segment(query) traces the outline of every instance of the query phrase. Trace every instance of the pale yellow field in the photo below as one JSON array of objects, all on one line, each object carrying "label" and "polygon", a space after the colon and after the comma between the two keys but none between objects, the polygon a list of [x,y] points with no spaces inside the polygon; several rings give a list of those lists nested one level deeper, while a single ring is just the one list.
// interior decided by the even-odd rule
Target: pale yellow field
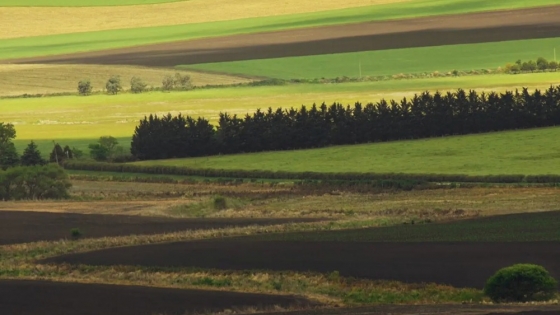
[{"label": "pale yellow field", "polygon": [[[107,80],[113,75],[120,75],[124,89],[129,89],[130,79],[134,76],[140,77],[149,86],[160,87],[164,75],[172,75],[177,71],[173,69],[124,66],[80,65],[16,65],[0,64],[0,96],[9,96],[26,94],[43,94],[67,92],[76,92],[78,82],[83,79],[91,79],[94,91],[102,90]],[[226,75],[179,71],[190,75],[194,85],[198,86],[209,85],[220,85],[250,82],[250,79]]]},{"label": "pale yellow field", "polygon": [[115,7],[0,7],[0,39],[94,31],[170,25],[232,20],[255,17],[262,17],[314,12],[390,3],[407,2],[413,0],[323,0],[319,2],[315,0],[193,0],[187,1],[161,4]]}]

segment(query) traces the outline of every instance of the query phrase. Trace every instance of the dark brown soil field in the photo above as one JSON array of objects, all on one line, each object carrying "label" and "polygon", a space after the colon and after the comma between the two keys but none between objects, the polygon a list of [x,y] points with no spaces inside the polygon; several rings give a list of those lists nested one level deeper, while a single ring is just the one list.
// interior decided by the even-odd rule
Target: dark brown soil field
[{"label": "dark brown soil field", "polygon": [[400,305],[384,305],[384,306],[344,309],[325,309],[276,313],[265,313],[269,315],[362,315],[455,315],[549,315],[560,314],[560,306],[556,305],[543,306],[527,305],[523,306],[517,305],[418,305],[414,306]]},{"label": "dark brown soil field", "polygon": [[320,27],[202,39],[93,52],[40,58],[32,58],[9,61],[16,63],[75,63],[98,64],[118,64],[152,66],[171,66],[215,62],[337,53],[361,51],[459,44],[556,37],[560,36],[560,6],[539,8],[432,17]]},{"label": "dark brown soil field", "polygon": [[265,313],[268,315],[354,315],[447,315],[541,315],[547,315],[560,314],[560,306],[556,305],[542,306],[529,305],[525,306],[513,305],[417,305],[413,306],[409,305],[384,305],[384,306],[344,309],[324,309],[301,311],[278,313]]},{"label": "dark brown soil field", "polygon": [[216,291],[167,289],[150,287],[68,283],[39,281],[10,281],[0,281],[0,314],[11,315],[151,315],[159,314],[174,315],[183,315],[187,311],[192,312],[219,311],[230,308],[237,307],[241,308],[250,306],[269,307],[276,305],[285,307],[294,306],[309,306],[314,304],[303,298],[292,296],[279,296],[260,294],[251,294]]},{"label": "dark brown soil field", "polygon": [[460,287],[482,288],[486,280],[498,269],[517,263],[537,263],[548,269],[554,277],[560,278],[560,254],[558,242],[488,243],[377,243],[355,242],[318,242],[258,241],[240,238],[229,239],[171,243],[110,249],[92,252],[62,256],[49,259],[45,262],[97,265],[183,266],[231,270],[275,270],[314,271],[324,273],[339,271],[342,276],[386,280],[395,280],[412,283],[432,282]]},{"label": "dark brown soil field", "polygon": [[267,225],[294,222],[317,221],[312,219],[205,219],[174,219],[170,218],[114,215],[104,215],[61,213],[17,211],[0,211],[0,245],[12,244],[39,241],[48,241],[69,238],[71,228],[78,228],[83,233],[83,237],[93,238],[98,237],[149,234],[157,234],[187,230],[224,228],[234,226]]}]

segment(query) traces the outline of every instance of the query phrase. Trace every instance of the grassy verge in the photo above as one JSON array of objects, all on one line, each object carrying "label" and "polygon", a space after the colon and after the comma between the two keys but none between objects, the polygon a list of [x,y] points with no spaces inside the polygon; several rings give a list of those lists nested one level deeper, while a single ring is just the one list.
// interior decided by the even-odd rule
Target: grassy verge
[{"label": "grassy verge", "polygon": [[446,72],[476,69],[495,69],[514,62],[519,59],[526,60],[535,60],[539,57],[544,57],[552,60],[554,49],[560,50],[560,39],[556,38],[540,39],[457,45],[374,51],[282,58],[189,65],[183,68],[191,69],[270,77],[284,79],[305,79],[347,77],[371,76],[394,75],[401,73]]},{"label": "grassy verge", "polygon": [[30,140],[36,140],[41,151],[52,151],[52,139],[87,151],[87,145],[96,141],[97,137],[109,135],[119,138],[120,144],[127,147],[135,127],[140,119],[149,114],[183,113],[184,115],[203,116],[215,122],[220,112],[243,115],[258,108],[297,107],[304,104],[340,102],[344,104],[352,104],[357,101],[366,102],[375,102],[382,98],[397,99],[425,90],[454,90],[458,88],[501,91],[521,86],[545,88],[558,82],[558,73],[537,73],[539,74],[467,76],[463,77],[401,80],[337,84],[295,84],[279,86],[247,87],[232,87],[168,93],[154,92],[140,94],[104,95],[96,95],[85,97],[74,96],[6,99],[0,100],[2,110],[0,120],[17,124],[16,146],[21,152]]},{"label": "grassy verge", "polygon": [[415,17],[506,9],[510,9],[558,4],[556,0],[541,0],[528,2],[523,0],[480,2],[474,2],[467,0],[442,1],[438,0],[417,0],[412,2],[396,3],[318,12],[293,14],[278,16],[258,17],[227,21],[220,21],[192,24],[124,29],[45,36],[8,39],[0,41],[0,59],[21,58],[98,50],[158,43],[199,38],[300,28],[318,26]]}]

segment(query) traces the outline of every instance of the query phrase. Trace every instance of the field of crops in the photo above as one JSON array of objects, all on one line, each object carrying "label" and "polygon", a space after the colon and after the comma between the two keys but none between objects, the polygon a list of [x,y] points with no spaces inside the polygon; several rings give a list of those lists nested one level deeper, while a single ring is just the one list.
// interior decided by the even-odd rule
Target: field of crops
[{"label": "field of crops", "polygon": [[226,85],[251,82],[250,79],[226,75],[180,71],[164,68],[155,68],[124,66],[80,65],[46,65],[42,64],[22,65],[8,65],[0,64],[0,96],[16,96],[26,94],[35,95],[33,94],[76,93],[78,82],[85,79],[90,80],[93,92],[103,91],[107,80],[114,75],[120,76],[125,89],[130,89],[130,78],[139,77],[149,87],[161,87],[163,76],[172,75],[178,72],[189,75],[194,86],[215,85]]},{"label": "field of crops", "polygon": [[[399,226],[365,229],[309,233],[275,234],[262,237],[258,239],[292,241],[330,241],[353,242],[545,242],[560,241],[560,213],[556,211],[536,213],[527,213],[497,216],[446,223],[427,223],[420,218]],[[451,210],[439,210],[443,212]]]},{"label": "field of crops", "polygon": [[[370,0],[356,0],[348,2],[332,1],[323,4],[318,8],[313,0],[304,2],[293,0],[281,7],[271,3],[253,0],[239,1],[225,0],[210,3],[198,0],[165,4],[161,6],[169,6],[168,10],[138,7],[139,13],[126,6],[120,9],[100,7],[101,12],[92,12],[97,8],[72,8],[75,12],[67,8],[54,11],[50,8],[0,8],[5,25],[0,32],[0,59],[19,58],[115,48],[207,37],[211,37],[327,25],[450,14],[551,5],[556,4],[556,0],[542,0],[529,2],[521,0],[502,2],[474,2],[467,0],[456,0],[450,1],[419,0],[372,5]],[[52,23],[46,23],[34,17],[48,14]],[[135,17],[130,19],[122,19],[122,15]],[[17,27],[24,22],[25,28]],[[213,10],[219,6],[222,10]],[[88,32],[87,34],[74,32]]]},{"label": "field of crops", "polygon": [[184,68],[219,72],[271,77],[285,79],[302,79],[333,78],[345,76],[356,78],[363,76],[375,76],[433,72],[447,73],[456,70],[491,69],[495,70],[504,66],[508,63],[512,64],[519,60],[536,60],[539,56],[550,60],[554,60],[554,49],[558,51],[560,58],[560,38],[524,40],[487,43],[399,49],[307,56],[215,63],[184,66]]},{"label": "field of crops", "polygon": [[0,2],[0,6],[9,7],[59,7],[94,6],[115,6],[134,5],[153,4],[158,3],[177,2],[182,0],[113,0],[109,1],[105,0],[100,1],[98,0],[86,0],[84,1],[70,0],[4,0]]},{"label": "field of crops", "polygon": [[505,174],[559,174],[560,151],[556,144],[556,140],[560,135],[560,128],[546,128],[523,131],[516,131],[493,133],[478,135],[461,136],[372,144],[340,146],[318,149],[215,156],[211,157],[135,162],[141,165],[168,165],[200,168],[246,170],[264,170],[306,172],[354,172],[401,173],[465,174],[472,175]]},{"label": "field of crops", "polygon": [[[206,117],[215,123],[219,112],[225,112],[242,115],[260,109],[283,107],[288,108],[314,104],[340,102],[344,104],[353,104],[357,101],[366,102],[376,102],[382,98],[395,99],[412,96],[416,92],[427,90],[454,90],[458,88],[502,91],[523,86],[546,88],[558,81],[556,72],[518,75],[487,75],[373,82],[338,84],[302,84],[279,86],[223,88],[168,93],[156,92],[139,94],[77,96],[6,99],[0,100],[1,107],[0,120],[15,123],[17,132],[16,144],[21,151],[29,140],[36,140],[42,149],[51,148],[52,140],[73,144],[84,149],[98,137],[108,135],[123,139],[122,144],[128,143],[138,121],[146,115],[153,114],[182,113],[186,115]],[[78,83],[72,83],[71,90]]]}]

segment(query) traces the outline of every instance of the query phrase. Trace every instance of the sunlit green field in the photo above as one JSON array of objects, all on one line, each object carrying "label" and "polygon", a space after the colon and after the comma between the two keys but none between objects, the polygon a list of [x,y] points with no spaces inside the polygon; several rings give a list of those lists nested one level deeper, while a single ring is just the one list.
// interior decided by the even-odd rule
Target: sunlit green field
[{"label": "sunlit green field", "polygon": [[347,77],[390,75],[440,71],[444,73],[456,70],[489,69],[496,69],[519,60],[536,60],[539,56],[553,61],[555,48],[560,54],[560,38],[541,39],[444,46],[389,50],[295,57],[215,63],[185,66],[183,68],[220,72],[288,79],[305,79]]},{"label": "sunlit green field", "polygon": [[75,96],[32,98],[0,99],[0,121],[16,124],[18,145],[20,149],[30,140],[35,140],[41,145],[51,146],[53,140],[74,143],[83,148],[100,136],[110,135],[119,138],[130,138],[138,121],[146,115],[153,114],[182,113],[186,115],[206,117],[215,123],[220,112],[226,112],[242,115],[253,112],[258,108],[297,107],[304,105],[339,102],[346,104],[375,102],[381,99],[397,99],[427,90],[455,90],[459,88],[469,89],[502,91],[526,86],[531,87],[546,88],[553,84],[560,84],[559,72],[516,75],[488,75],[390,81],[335,84],[300,84],[280,86],[248,87],[234,87],[214,89],[202,89],[186,92],[174,92],[170,93],[154,92],[141,94],[95,95],[85,97]]},{"label": "sunlit green field", "polygon": [[191,39],[247,33],[262,32],[307,27],[415,17],[505,9],[510,9],[558,4],[557,0],[536,0],[532,1],[520,0],[501,1],[443,0],[416,0],[410,2],[385,4],[372,6],[329,11],[276,16],[250,18],[228,21],[211,22],[194,24],[125,29],[34,37],[29,37],[0,40],[0,59],[20,58],[97,50]]},{"label": "sunlit green field", "polygon": [[405,173],[461,174],[474,175],[513,174],[560,174],[560,148],[557,143],[560,136],[560,127],[491,133],[486,134],[437,138],[417,140],[331,147],[319,149],[271,152],[217,156],[211,157],[135,162],[144,165],[168,165],[201,168],[247,170],[263,170],[305,172],[352,172]]}]

